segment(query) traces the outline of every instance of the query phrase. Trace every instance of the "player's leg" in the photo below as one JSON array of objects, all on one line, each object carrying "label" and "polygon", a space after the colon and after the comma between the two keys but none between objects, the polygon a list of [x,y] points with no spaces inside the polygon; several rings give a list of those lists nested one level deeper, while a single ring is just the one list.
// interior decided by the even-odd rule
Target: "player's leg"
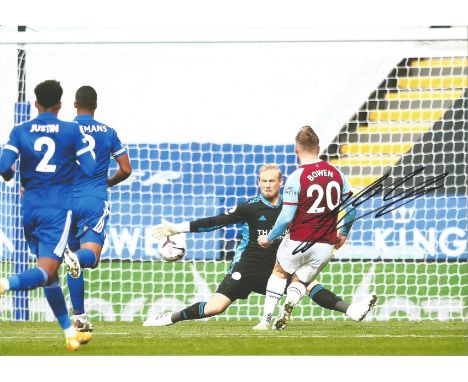
[{"label": "player's leg", "polygon": [[12,275],[8,277],[4,278],[0,278],[0,295],[1,295],[8,291],[30,290],[45,285],[48,279],[47,271],[40,267],[29,269],[21,273]]},{"label": "player's leg", "polygon": [[74,351],[78,350],[81,345],[87,343],[92,339],[91,334],[87,333],[77,333],[70,320],[63,292],[58,281],[58,269],[61,263],[62,262],[53,258],[45,257],[40,257],[38,262],[40,267],[47,270],[49,274],[49,278],[47,284],[44,288],[44,293],[49,305],[64,333],[66,340],[66,345],[68,350]]},{"label": "player's leg", "polygon": [[258,282],[256,277],[249,277],[248,271],[242,268],[242,264],[234,264],[224,278],[218,287],[214,296],[212,296],[208,302],[198,302],[180,311],[162,314],[155,317],[150,317],[144,322],[143,326],[167,326],[180,321],[204,318],[213,316],[224,312],[236,299],[246,299],[255,288],[255,282]]},{"label": "player's leg", "polygon": [[350,304],[344,301],[338,296],[331,291],[325,288],[319,281],[313,280],[307,287],[307,295],[318,305],[325,309],[338,311],[345,314]]},{"label": "player's leg", "polygon": [[[73,310],[72,321],[76,329],[81,332],[91,332],[94,328],[93,324],[89,321],[88,317],[85,311],[84,301],[85,293],[85,287],[84,272],[80,271],[80,275],[76,278],[69,273],[67,275],[67,281]],[[79,250],[75,252],[77,260],[79,264],[80,270],[90,268],[95,268],[99,261],[100,255],[103,247],[95,243],[88,242],[83,244]],[[70,256],[70,252],[65,255],[66,256]]]},{"label": "player's leg", "polygon": [[289,235],[286,235],[279,247],[277,253],[277,260],[270,278],[267,285],[263,313],[260,321],[261,322],[254,327],[255,330],[267,330],[271,327],[272,316],[279,301],[284,293],[287,283],[288,277],[293,274],[300,264],[300,256],[292,256],[291,254],[296,247],[297,249],[297,242],[290,240]]},{"label": "player's leg", "polygon": [[291,314],[294,307],[302,298],[305,295],[307,282],[302,281],[296,274],[294,274],[291,282],[288,287],[286,291],[286,298],[285,302],[281,308],[280,314],[274,323],[274,329],[279,330],[285,329],[290,319]]},{"label": "player's leg", "polygon": [[355,321],[362,321],[370,310],[376,303],[377,297],[375,293],[370,293],[361,301],[350,304],[344,301],[338,296],[326,288],[316,280],[314,280],[307,286],[307,294],[312,300],[320,306],[326,309],[333,310],[343,313]]},{"label": "player's leg", "polygon": [[[287,288],[286,299],[281,311],[280,315],[275,321],[274,327],[279,330],[285,329],[289,321],[293,309],[306,294],[306,287],[321,271],[329,261],[332,256],[333,245],[322,243],[316,243],[306,251],[294,256],[301,264],[297,269],[291,283]],[[297,241],[295,247],[300,244]]]},{"label": "player's leg", "polygon": [[81,246],[78,250],[76,247],[65,253],[65,261],[70,260],[69,273],[73,278],[78,278],[82,269],[91,268],[95,268],[98,264],[105,239],[105,228],[109,219],[110,207],[108,201],[92,197],[82,197],[78,198],[74,198],[75,209],[77,216],[74,244],[78,238]]},{"label": "player's leg", "polygon": [[53,269],[55,274],[49,274],[49,279],[44,289],[45,296],[65,335],[67,349],[74,351],[79,349],[80,345],[88,343],[91,339],[91,335],[88,333],[83,334],[77,333],[70,320],[63,292],[58,281],[58,268],[62,261],[63,254],[67,241],[71,224],[72,211],[58,210],[53,214],[53,210],[49,209],[49,211],[44,211],[42,220],[38,229],[39,242],[38,261],[39,266],[44,267],[46,270]]},{"label": "player's leg", "polygon": [[[89,320],[85,311],[84,301],[85,291],[85,287],[84,272],[81,271],[78,278],[73,277],[69,272],[67,275],[67,281],[73,309],[73,313],[72,318],[73,324],[78,331],[93,331],[94,327],[92,323]],[[84,269],[89,268],[95,268],[99,261],[102,250],[102,246],[100,244],[89,241],[82,244],[80,249],[75,252],[80,268]],[[85,240],[99,240],[90,238],[88,237],[97,235],[92,231],[86,234]],[[70,256],[69,252],[66,256]]]},{"label": "player's leg", "polygon": [[[18,274],[12,275],[6,278],[0,279],[0,295],[10,290],[15,291],[36,289],[34,288],[45,286],[48,280],[50,271],[39,267],[28,269]],[[36,227],[40,214],[38,209],[23,208],[22,213],[24,233],[30,251],[34,256],[38,256],[39,246],[39,240],[37,234],[38,232]]]},{"label": "player's leg", "polygon": [[165,313],[151,317],[144,322],[143,326],[168,326],[181,321],[190,320],[201,319],[217,315],[225,311],[232,303],[231,299],[224,295],[217,292],[209,301],[198,302],[179,311]]},{"label": "player's leg", "polygon": [[273,313],[279,301],[283,295],[286,287],[287,281],[289,274],[286,272],[278,261],[276,262],[271,275],[268,280],[266,288],[265,298],[264,302],[263,313],[260,322],[252,329],[257,330],[268,330],[270,327]]},{"label": "player's leg", "polygon": [[53,258],[53,254],[48,251],[48,249],[40,244],[39,258],[38,263],[39,267],[46,270],[48,274],[48,280],[44,288],[44,294],[59,324],[64,332],[66,337],[73,337],[77,334],[73,328],[69,317],[63,292],[58,281],[58,269],[61,263],[60,258]]},{"label": "player's leg", "polygon": [[89,321],[85,311],[84,302],[84,291],[85,287],[83,269],[89,268],[93,269],[98,266],[105,238],[105,227],[107,223],[109,214],[109,202],[96,198],[75,198],[77,218],[76,224],[73,225],[71,234],[69,238],[69,246],[70,250],[65,252],[64,259],[69,265],[69,270],[67,278],[73,310],[73,314],[72,318],[74,326],[80,331],[92,331],[94,327]]},{"label": "player's leg", "polygon": [[62,289],[59,284],[58,279],[58,268],[62,261],[62,256],[66,245],[71,223],[72,211],[53,209],[46,209],[38,212],[42,215],[36,230],[36,235],[39,239],[38,254],[38,261],[39,267],[44,268],[48,273],[49,278],[44,289],[44,293],[51,308],[65,334],[67,348],[70,350],[78,350],[81,344],[85,344],[91,340],[91,335],[88,333],[85,334],[77,333],[68,316],[68,312]]},{"label": "player's leg", "polygon": [[171,317],[172,322],[175,323],[180,321],[198,319],[209,317],[223,313],[232,303],[231,299],[224,295],[219,293],[214,294],[207,302],[198,302],[178,312],[174,312]]}]

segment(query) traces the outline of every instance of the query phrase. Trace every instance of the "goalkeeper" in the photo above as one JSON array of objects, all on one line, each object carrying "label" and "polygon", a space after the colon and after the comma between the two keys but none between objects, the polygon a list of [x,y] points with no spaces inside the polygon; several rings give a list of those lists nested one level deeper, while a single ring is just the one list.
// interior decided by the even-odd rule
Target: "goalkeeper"
[{"label": "goalkeeper", "polygon": [[[282,208],[282,198],[280,194],[280,188],[283,182],[282,172],[277,164],[268,164],[260,167],[259,176],[260,195],[240,204],[236,207],[221,215],[178,224],[173,224],[163,221],[163,223],[154,227],[154,235],[159,238],[185,232],[205,232],[215,230],[227,225],[243,222],[242,239],[226,275],[217,290],[215,295],[208,301],[198,302],[180,311],[166,313],[150,317],[144,322],[143,326],[168,326],[180,321],[198,319],[214,316],[223,313],[236,299],[246,299],[252,291],[263,295],[268,294],[267,284],[276,260],[276,252],[283,237],[278,237],[269,248],[261,248],[257,242],[258,236],[267,234],[272,228]],[[323,308],[338,311],[344,313],[356,321],[361,321],[368,311],[368,307],[361,304],[348,304],[315,280],[308,286],[308,294],[311,299]]]}]

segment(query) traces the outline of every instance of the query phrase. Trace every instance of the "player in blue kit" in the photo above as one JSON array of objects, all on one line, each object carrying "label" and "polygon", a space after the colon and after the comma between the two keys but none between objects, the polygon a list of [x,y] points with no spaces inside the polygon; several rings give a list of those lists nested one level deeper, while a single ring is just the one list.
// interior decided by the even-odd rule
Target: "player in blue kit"
[{"label": "player in blue kit", "polygon": [[73,170],[77,159],[81,164],[81,170],[89,176],[94,174],[96,167],[91,148],[75,122],[65,122],[58,119],[57,115],[61,107],[61,98],[63,91],[58,81],[48,79],[35,87],[36,100],[35,105],[39,113],[36,118],[14,127],[0,157],[0,173],[6,182],[13,177],[15,170],[14,163],[19,155],[21,184],[24,189],[22,201],[22,212],[24,232],[30,250],[38,259],[38,266],[7,278],[0,279],[0,295],[9,290],[28,290],[43,286],[45,296],[65,335],[67,348],[73,351],[91,340],[91,333],[80,333],[76,331],[69,318],[63,293],[58,280],[58,271],[66,245],[72,217]]},{"label": "player in blue kit", "polygon": [[[94,119],[94,114],[97,107],[97,92],[90,86],[82,86],[76,92],[74,105],[77,110],[75,121],[79,124],[81,129],[94,152],[97,165],[96,173],[92,177],[77,169],[75,173],[73,199],[73,218],[68,243],[70,250],[66,250],[64,256],[70,269],[67,278],[73,310],[72,322],[77,330],[85,332],[93,330],[93,326],[88,320],[84,307],[84,281],[82,269],[87,268],[95,268],[99,262],[104,241],[106,236],[105,229],[109,216],[109,206],[107,188],[117,184],[128,178],[132,171],[127,151],[122,145],[114,129]],[[108,179],[108,173],[111,155],[117,161],[119,168],[113,176]]]}]

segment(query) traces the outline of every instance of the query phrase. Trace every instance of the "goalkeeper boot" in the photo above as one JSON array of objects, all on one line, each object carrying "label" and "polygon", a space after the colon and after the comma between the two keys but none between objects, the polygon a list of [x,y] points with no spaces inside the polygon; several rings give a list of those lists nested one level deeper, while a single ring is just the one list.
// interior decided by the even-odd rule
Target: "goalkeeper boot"
[{"label": "goalkeeper boot", "polygon": [[66,248],[63,255],[64,260],[67,267],[67,270],[71,277],[75,279],[80,277],[81,273],[81,267],[79,261],[79,260],[76,254],[67,248]]},{"label": "goalkeeper boot", "polygon": [[347,308],[346,314],[355,321],[358,322],[363,320],[370,310],[375,304],[377,300],[377,297],[375,293],[371,293],[362,301],[358,303],[353,303]]},{"label": "goalkeeper boot", "polygon": [[151,317],[148,318],[143,324],[143,326],[155,326],[157,327],[174,325],[171,318],[172,314],[173,313],[169,312],[167,313],[161,314]]},{"label": "goalkeeper boot", "polygon": [[287,300],[282,309],[282,312],[279,317],[275,320],[274,325],[274,329],[277,330],[282,330],[286,329],[287,326],[290,319],[291,313],[293,309],[294,305],[290,302],[288,301]]},{"label": "goalkeeper boot", "polygon": [[77,351],[80,347],[82,345],[86,344],[91,341],[92,337],[91,333],[87,332],[77,332],[75,336],[66,338],[66,346],[68,350],[73,351]]},{"label": "goalkeeper boot", "polygon": [[87,315],[85,314],[82,314],[78,315],[72,315],[71,319],[73,324],[73,325],[78,332],[92,332],[94,328],[94,326],[88,319]]}]

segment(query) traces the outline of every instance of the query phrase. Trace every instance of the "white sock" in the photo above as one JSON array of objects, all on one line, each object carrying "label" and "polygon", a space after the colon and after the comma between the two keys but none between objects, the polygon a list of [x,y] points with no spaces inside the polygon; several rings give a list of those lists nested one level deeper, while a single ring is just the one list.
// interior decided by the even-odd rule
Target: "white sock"
[{"label": "white sock", "polygon": [[72,325],[66,329],[64,329],[64,333],[66,338],[68,338],[76,336],[77,333],[75,327]]},{"label": "white sock", "polygon": [[0,278],[0,285],[2,286],[4,291],[8,291],[10,288],[9,282],[8,279],[4,278]]},{"label": "white sock", "polygon": [[287,290],[287,301],[294,306],[301,300],[304,296],[306,292],[306,288],[303,283],[297,282],[292,282],[289,286]]},{"label": "white sock", "polygon": [[270,322],[275,308],[284,293],[285,288],[286,286],[287,280],[272,274],[269,279],[267,284],[266,291],[264,307],[262,321]]}]

